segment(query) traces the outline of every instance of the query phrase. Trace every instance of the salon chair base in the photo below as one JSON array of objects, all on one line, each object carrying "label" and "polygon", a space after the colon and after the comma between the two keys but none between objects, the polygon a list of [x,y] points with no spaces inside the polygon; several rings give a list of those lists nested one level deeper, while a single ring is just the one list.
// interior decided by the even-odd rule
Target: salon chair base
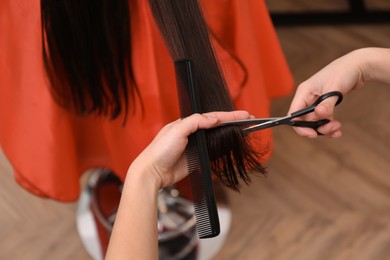
[{"label": "salon chair base", "polygon": [[[95,169],[89,176],[78,202],[77,213],[77,229],[83,244],[86,250],[92,259],[98,260],[103,259],[107,248],[110,233],[115,217],[117,206],[119,203],[121,188],[121,184],[118,178],[108,170],[104,169]],[[195,229],[190,227],[179,236],[177,236],[173,239],[165,239],[159,235],[159,249],[160,259],[165,260],[177,259],[194,260],[194,259],[201,260],[209,259],[218,252],[224,243],[230,228],[231,220],[231,214],[225,192],[220,186],[216,185],[215,190],[217,200],[217,204],[221,228],[221,232],[219,236],[214,238],[198,240]],[[180,198],[175,202],[180,203]]]}]

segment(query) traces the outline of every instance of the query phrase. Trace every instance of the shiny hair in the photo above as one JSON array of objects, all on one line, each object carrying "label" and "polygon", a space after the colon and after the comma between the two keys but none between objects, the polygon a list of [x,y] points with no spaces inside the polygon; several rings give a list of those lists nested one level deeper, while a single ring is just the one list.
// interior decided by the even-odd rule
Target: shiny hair
[{"label": "shiny hair", "polygon": [[51,84],[53,96],[60,105],[67,109],[73,109],[78,115],[95,114],[109,116],[114,119],[119,116],[123,111],[127,112],[129,102],[128,97],[134,100],[135,96],[139,95],[134,79],[130,63],[131,56],[130,27],[130,16],[128,0],[41,0],[41,11],[43,58],[47,73]]},{"label": "shiny hair", "polygon": [[[235,109],[226,85],[226,82],[214,54],[212,45],[209,38],[209,33],[201,9],[197,0],[149,0],[154,17],[169,50],[173,61],[184,59],[188,59],[192,61],[194,65],[193,77],[199,92],[201,112],[220,111],[231,111]],[[253,171],[262,173],[266,173],[265,169],[260,162],[262,156],[262,152],[258,152],[250,146],[249,138],[240,127],[225,127],[215,128],[207,131],[207,143],[208,151],[211,163],[211,170],[225,185],[235,190],[239,190],[239,178],[248,184],[250,181],[249,171]]]},{"label": "shiny hair", "polygon": [[[94,114],[116,118],[123,113],[127,114],[129,104],[134,108],[135,98],[140,97],[131,67],[130,14],[128,0],[41,0],[43,59],[51,85],[53,97],[60,105],[69,110],[73,110],[79,115]],[[203,112],[214,111],[230,111],[235,109],[226,86],[226,82],[217,62],[209,38],[209,33],[197,0],[150,0],[153,15],[164,38],[173,60],[188,58],[193,60],[196,68],[195,79],[199,90]],[[249,137],[245,135],[239,127],[225,127],[207,130],[207,144],[213,173],[228,187],[238,190],[241,178],[247,185],[250,181],[249,171],[265,173],[265,169],[260,162],[264,151],[257,152],[250,144]]]}]

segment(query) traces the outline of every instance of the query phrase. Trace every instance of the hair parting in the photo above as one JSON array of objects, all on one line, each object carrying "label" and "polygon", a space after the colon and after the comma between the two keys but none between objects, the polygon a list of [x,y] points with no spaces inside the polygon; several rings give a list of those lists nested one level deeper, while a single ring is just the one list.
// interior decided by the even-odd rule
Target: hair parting
[{"label": "hair parting", "polygon": [[[199,91],[202,112],[219,111],[230,111],[234,110],[234,106],[226,86],[225,80],[222,74],[214,54],[213,48],[210,41],[208,30],[201,9],[197,0],[149,0],[153,15],[169,50],[172,60],[187,59],[193,60],[194,68],[193,76]],[[207,131],[207,143],[210,159],[211,169],[214,175],[218,177],[226,186],[238,191],[240,186],[240,179],[247,184],[251,182],[249,172],[259,172],[264,174],[267,172],[260,162],[263,152],[258,153],[252,147],[249,142],[249,137],[242,131],[240,127],[231,126],[212,129]]]},{"label": "hair parting", "polygon": [[130,27],[130,17],[128,0],[118,0],[114,1],[108,0],[41,0],[42,41],[43,45],[43,59],[52,89],[52,93],[57,103],[67,109],[73,109],[78,115],[95,114],[108,116],[113,119],[117,117],[124,111],[126,115],[131,98],[131,108],[135,109],[135,98],[139,93],[133,77],[130,61],[131,56]]}]

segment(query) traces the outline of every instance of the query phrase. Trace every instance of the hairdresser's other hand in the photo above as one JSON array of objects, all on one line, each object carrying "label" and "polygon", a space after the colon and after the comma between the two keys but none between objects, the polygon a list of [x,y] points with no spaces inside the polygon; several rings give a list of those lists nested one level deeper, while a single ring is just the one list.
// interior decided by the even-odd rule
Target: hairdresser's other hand
[{"label": "hairdresser's other hand", "polygon": [[153,177],[147,180],[155,181],[158,189],[169,186],[183,179],[188,173],[184,152],[186,146],[188,141],[188,136],[199,129],[206,129],[218,126],[221,122],[228,121],[246,119],[250,118],[249,112],[244,111],[235,111],[231,112],[213,112],[202,114],[195,114],[183,119],[177,120],[163,127],[151,143],[136,159],[129,168],[128,174],[146,174]]},{"label": "hairdresser's other hand", "polygon": [[[364,79],[361,67],[361,57],[357,50],[350,53],[340,58],[335,60],[298,86],[296,93],[290,107],[288,114],[290,114],[298,110],[310,105],[321,95],[327,92],[334,91],[340,91],[345,95],[351,91],[360,87],[364,84]],[[315,111],[301,118],[303,120],[312,121],[326,118],[331,120],[331,122],[319,128],[318,131],[323,134],[330,137],[340,137],[342,133],[341,130],[341,123],[334,119],[334,107],[338,97],[332,97],[325,100],[316,107]],[[294,127],[294,130],[301,136],[312,138],[317,137],[317,133],[313,129],[298,127]]]}]

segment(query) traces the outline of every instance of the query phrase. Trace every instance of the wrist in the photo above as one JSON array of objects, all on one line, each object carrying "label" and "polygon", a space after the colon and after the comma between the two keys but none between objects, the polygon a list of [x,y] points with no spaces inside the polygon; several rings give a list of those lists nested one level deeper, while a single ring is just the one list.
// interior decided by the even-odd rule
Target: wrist
[{"label": "wrist", "polygon": [[124,185],[124,193],[128,186],[137,186],[137,188],[140,188],[146,192],[146,191],[150,191],[151,192],[157,196],[158,192],[160,189],[161,184],[160,182],[155,176],[148,168],[147,166],[143,164],[136,161],[134,161],[129,168],[127,172],[126,179]]},{"label": "wrist", "polygon": [[390,64],[390,62],[387,60],[390,59],[390,50],[382,48],[368,47],[370,48],[365,48],[358,50],[358,54],[361,58],[361,68],[362,72],[365,82],[372,81],[378,81],[382,82],[389,83],[389,71],[388,67]]}]

